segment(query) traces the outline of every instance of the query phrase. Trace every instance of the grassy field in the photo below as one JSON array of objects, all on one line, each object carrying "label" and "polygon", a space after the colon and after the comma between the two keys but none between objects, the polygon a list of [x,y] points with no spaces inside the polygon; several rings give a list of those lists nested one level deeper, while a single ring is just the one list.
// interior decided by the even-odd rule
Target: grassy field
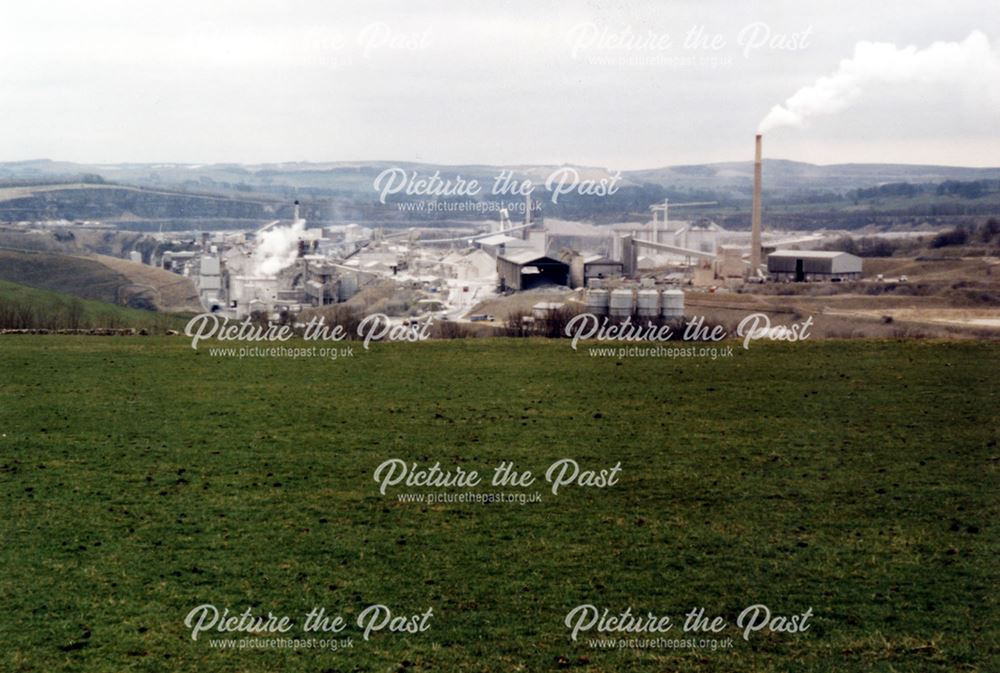
[{"label": "grassy field", "polygon": [[[339,672],[534,671],[998,671],[997,460],[1000,347],[978,342],[823,342],[759,346],[719,361],[593,358],[560,342],[492,340],[383,344],[338,360],[222,358],[191,349],[185,338],[0,337],[0,534],[2,671],[335,671]],[[189,610],[202,603],[298,616],[318,605],[351,618],[369,604],[384,603],[400,614],[435,609],[430,630],[417,635],[378,634],[343,651],[214,649],[205,633],[194,643],[182,622]],[[812,627],[803,634],[756,634],[728,649],[598,649],[571,639],[562,619],[583,603],[679,617],[695,606],[733,621],[743,607],[762,602],[783,615],[813,609]],[[541,503],[424,505],[379,494],[373,470],[389,457],[489,472],[502,460],[539,473],[555,460],[569,457],[592,469],[622,464],[620,484],[604,489],[567,488],[554,497],[543,482],[524,491],[544,494]]]}]

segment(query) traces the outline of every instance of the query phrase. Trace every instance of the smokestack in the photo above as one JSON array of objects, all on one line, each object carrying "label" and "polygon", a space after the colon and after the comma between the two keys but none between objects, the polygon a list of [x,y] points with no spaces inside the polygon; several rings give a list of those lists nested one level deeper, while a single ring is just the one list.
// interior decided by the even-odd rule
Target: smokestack
[{"label": "smokestack", "polygon": [[294,200],[294,209],[293,222],[300,220],[300,205],[298,200]]},{"label": "smokestack", "polygon": [[759,272],[761,261],[761,193],[762,171],[762,135],[757,133],[756,138],[754,169],[754,179],[752,209],[751,261],[751,275],[756,276]]}]

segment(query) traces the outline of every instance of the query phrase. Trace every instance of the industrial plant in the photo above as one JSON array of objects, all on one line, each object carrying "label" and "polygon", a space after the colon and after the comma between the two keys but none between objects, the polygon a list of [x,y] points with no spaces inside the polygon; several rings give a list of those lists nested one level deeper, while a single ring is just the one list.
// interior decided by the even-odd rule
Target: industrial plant
[{"label": "industrial plant", "polygon": [[274,220],[251,232],[203,234],[196,250],[165,252],[157,262],[165,269],[193,278],[203,309],[236,318],[294,316],[307,309],[345,303],[369,287],[397,288],[411,297],[396,315],[402,317],[431,314],[443,320],[478,321],[491,317],[475,312],[481,303],[535,290],[562,292],[561,302],[541,301],[533,308],[537,318],[572,301],[578,309],[613,319],[627,317],[672,319],[684,316],[684,292],[731,291],[769,282],[831,282],[855,280],[861,276],[861,259],[845,252],[795,249],[804,240],[783,240],[765,235],[762,219],[762,135],[755,138],[751,231],[730,231],[708,218],[671,219],[671,209],[697,209],[715,202],[661,202],[650,207],[650,220],[608,226],[606,238],[587,250],[557,245],[546,228],[542,204],[530,193],[525,196],[523,222],[513,223],[507,209],[501,209],[495,222],[442,236],[442,229],[414,228],[392,232],[356,224],[309,227],[296,200],[291,220]]}]

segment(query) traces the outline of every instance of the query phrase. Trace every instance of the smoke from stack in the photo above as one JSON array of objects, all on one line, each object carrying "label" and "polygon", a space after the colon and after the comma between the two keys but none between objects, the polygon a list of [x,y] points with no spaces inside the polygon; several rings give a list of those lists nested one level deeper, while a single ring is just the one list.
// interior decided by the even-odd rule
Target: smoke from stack
[{"label": "smoke from stack", "polygon": [[253,254],[254,275],[262,277],[274,277],[282,270],[294,264],[299,252],[299,241],[305,231],[305,220],[298,219],[290,226],[270,229],[261,234],[259,242]]},{"label": "smoke from stack", "polygon": [[801,126],[811,117],[838,113],[852,106],[872,87],[911,82],[939,83],[950,88],[963,84],[973,91],[984,91],[995,103],[1000,104],[1000,56],[982,32],[973,31],[963,42],[937,42],[922,50],[912,46],[900,48],[890,43],[858,42],[851,58],[842,61],[836,71],[799,90],[781,105],[775,105],[760,123],[757,133],[765,133],[782,126]]},{"label": "smoke from stack", "polygon": [[762,135],[757,133],[755,140],[754,178],[752,207],[751,238],[751,275],[756,276],[761,265],[761,200],[762,166]]}]

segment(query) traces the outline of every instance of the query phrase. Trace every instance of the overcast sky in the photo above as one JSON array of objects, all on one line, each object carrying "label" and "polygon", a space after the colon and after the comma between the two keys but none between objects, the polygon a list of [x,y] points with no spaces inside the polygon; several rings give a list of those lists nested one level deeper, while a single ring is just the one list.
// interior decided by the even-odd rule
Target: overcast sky
[{"label": "overcast sky", "polygon": [[[925,48],[937,41],[963,41],[975,30],[987,36],[994,60],[1000,49],[1000,12],[996,0],[776,2],[509,2],[370,2],[211,0],[63,2],[5,2],[0,10],[0,54],[3,109],[0,161],[46,158],[86,162],[241,162],[385,160],[496,164],[569,163],[627,169],[750,158],[756,126],[772,107],[838,67],[862,40]],[[1000,166],[1000,81],[967,67],[965,81],[928,79],[867,87],[849,109],[767,134],[765,155],[819,163],[892,162]],[[717,48],[685,46],[685,37],[699,26]]]}]

